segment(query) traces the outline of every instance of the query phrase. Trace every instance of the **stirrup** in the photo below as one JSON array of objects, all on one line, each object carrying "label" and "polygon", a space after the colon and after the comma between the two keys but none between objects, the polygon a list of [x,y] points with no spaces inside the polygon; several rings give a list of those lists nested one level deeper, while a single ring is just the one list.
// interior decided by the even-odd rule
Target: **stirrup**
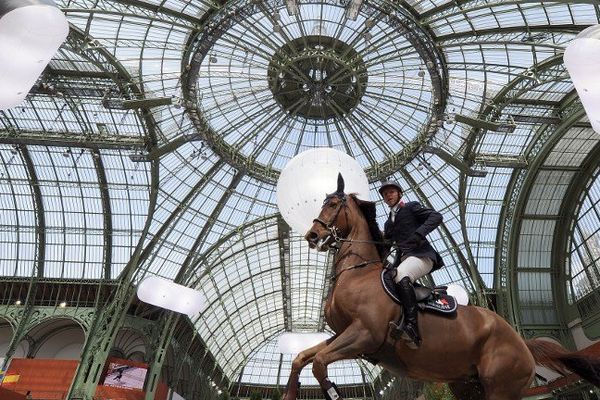
[{"label": "stirrup", "polygon": [[405,341],[407,346],[412,349],[417,349],[420,345],[422,341],[418,333],[415,328],[409,325],[405,324],[402,330],[400,338]]},{"label": "stirrup", "polygon": [[389,321],[390,331],[390,336],[394,339],[400,339],[403,333],[403,331],[401,321],[397,321],[399,322],[397,323],[393,321]]}]

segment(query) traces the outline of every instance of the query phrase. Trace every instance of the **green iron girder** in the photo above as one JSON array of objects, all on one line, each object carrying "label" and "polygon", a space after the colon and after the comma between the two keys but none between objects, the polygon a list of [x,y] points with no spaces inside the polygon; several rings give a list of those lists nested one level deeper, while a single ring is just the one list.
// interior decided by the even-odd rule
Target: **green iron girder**
[{"label": "green iron girder", "polygon": [[135,6],[136,11],[140,11],[144,10],[148,11],[148,16],[162,15],[167,16],[190,23],[195,27],[199,27],[202,23],[202,19],[192,15],[166,7],[164,3],[160,5],[153,4],[146,1],[136,0],[117,0],[112,2],[128,6],[128,9]]},{"label": "green iron girder", "polygon": [[282,288],[282,301],[284,309],[284,326],[286,331],[292,331],[292,308],[290,303],[292,298],[291,293],[291,271],[290,248],[290,228],[279,214],[277,217],[278,236],[279,254]]},{"label": "green iron girder", "polygon": [[[503,88],[489,104],[483,106],[476,119],[494,122],[501,116],[502,110],[506,105],[510,104],[533,87],[545,81],[553,81],[564,78],[566,73],[562,64],[562,56],[557,56],[546,60],[534,66],[540,80],[539,82],[529,76],[523,75],[513,80]],[[482,128],[473,127],[467,138],[464,159],[469,164],[479,163],[483,166],[513,167],[518,168],[522,172],[528,170],[530,162],[529,155],[516,160],[502,156],[480,154],[476,153],[478,142],[483,139]],[[500,301],[499,311],[506,313],[509,299],[505,295],[503,290],[506,286],[498,283],[498,271],[502,258],[500,254],[507,255],[505,250],[501,245],[500,238],[503,234],[499,233],[497,237],[495,261],[495,281],[494,285]],[[462,234],[466,239],[468,252],[470,250],[466,220],[466,206],[460,203],[460,217]],[[508,234],[508,226],[511,222],[505,212],[508,207],[505,206],[499,219],[500,223],[499,231]],[[468,175],[461,174],[459,189],[459,198],[466,198]],[[512,193],[515,184],[513,180],[506,193]]]},{"label": "green iron girder", "polygon": [[497,238],[495,281],[495,287],[498,292],[500,311],[519,331],[521,327],[521,321],[517,301],[518,297],[517,262],[519,235],[521,223],[526,198],[532,186],[536,176],[546,157],[557,142],[572,125],[576,121],[580,120],[585,114],[580,102],[572,96],[569,100],[565,101],[562,113],[565,121],[560,125],[547,125],[542,127],[528,149],[526,156],[530,163],[529,168],[515,171],[508,186],[504,207],[501,212],[499,231]]},{"label": "green iron girder", "polygon": [[437,155],[440,158],[447,163],[451,165],[461,172],[467,176],[474,177],[485,177],[488,173],[484,170],[476,169],[451,154],[440,148],[431,146],[426,146],[423,148],[423,152]]},{"label": "green iron girder", "polygon": [[72,78],[79,79],[83,78],[90,79],[94,79],[111,81],[116,77],[109,72],[105,71],[78,70],[72,69],[65,69],[53,68],[48,66],[44,72],[45,74],[50,75],[59,76],[67,78]]},{"label": "green iron girder", "polygon": [[[149,371],[149,379],[146,385],[146,400],[152,400],[158,385],[158,378],[161,372],[163,364],[165,360],[164,356],[170,343],[174,336],[175,328],[179,318],[175,318],[173,313],[169,311],[167,320],[160,322],[160,338],[156,347],[153,352],[151,367]],[[238,173],[232,180],[228,188],[201,231],[198,236],[194,245],[190,251],[188,256],[182,265],[174,280],[177,283],[183,283],[185,276],[189,274],[187,270],[192,260],[192,256],[196,248],[201,246],[213,224],[210,222],[216,219],[243,176],[244,175]],[[170,224],[184,207],[180,207],[174,212],[171,215],[154,237],[152,242],[145,247],[142,257],[145,259],[155,245],[158,239]],[[189,201],[203,187],[209,182],[207,177],[214,175],[208,172],[190,192],[185,198]],[[219,170],[219,164],[215,164],[212,169],[215,172]]]},{"label": "green iron girder", "polygon": [[492,167],[520,169],[528,167],[528,163],[527,159],[523,156],[515,156],[496,154],[478,153],[474,155],[474,165],[479,165],[483,167]]},{"label": "green iron girder", "polygon": [[[93,41],[93,37],[90,37],[88,32],[82,30],[74,26],[71,26],[69,35],[64,45],[71,50],[95,65],[99,69],[107,72],[114,76],[114,81],[125,100],[142,100],[146,99],[144,92],[143,83],[135,81],[126,68],[120,63],[118,59],[105,48],[100,46],[96,47],[90,47],[89,43]],[[143,121],[148,137],[146,143],[148,150],[152,150],[152,147],[156,145],[158,127],[149,108],[143,108],[138,111],[139,118]]]},{"label": "green iron girder", "polygon": [[153,162],[151,170],[151,189],[149,198],[148,215],[138,243],[129,261],[123,270],[119,279],[119,284],[112,301],[97,308],[96,316],[90,331],[90,336],[86,342],[81,357],[81,361],[74,377],[68,396],[89,400],[93,399],[105,362],[115,337],[126,313],[129,305],[134,295],[134,289],[130,283],[138,265],[142,247],[149,230],[157,201],[159,176],[157,163]]},{"label": "green iron girder", "polygon": [[81,15],[83,13],[89,13],[91,18],[98,15],[113,15],[125,17],[129,16],[136,19],[143,18],[153,22],[157,22],[184,29],[196,29],[200,26],[202,22],[200,18],[170,8],[163,5],[156,5],[145,1],[135,0],[118,0],[114,1],[88,1],[90,8],[78,7],[62,7],[62,11],[67,14],[74,13]]},{"label": "green iron girder", "polygon": [[4,144],[49,146],[69,148],[87,148],[95,150],[104,149],[123,150],[146,149],[146,138],[138,136],[116,135],[88,134],[81,133],[61,132],[10,130],[0,130],[0,143]]},{"label": "green iron girder", "polygon": [[[462,15],[467,19],[467,13],[487,9],[491,9],[495,6],[502,6],[502,7],[523,5],[528,4],[539,4],[539,0],[455,0],[431,9],[421,14],[421,18],[420,22],[425,25],[430,25],[432,22],[436,22],[445,19]],[[588,4],[597,5],[597,0],[574,0],[566,1],[562,0],[566,4]],[[556,1],[559,3],[562,1]]]},{"label": "green iron girder", "polygon": [[[565,291],[565,287],[562,283],[566,281],[570,274],[567,273],[566,269],[560,267],[567,265],[569,254],[569,246],[572,240],[573,230],[584,201],[582,194],[598,169],[600,157],[600,143],[597,143],[595,146],[588,154],[581,164],[579,173],[575,174],[571,182],[558,212],[559,219],[556,225],[553,243],[552,265],[559,266],[557,273],[558,275],[554,289],[556,293],[560,295],[559,299],[562,300],[559,304],[561,311],[558,315],[573,316],[573,308],[569,309],[568,304],[568,297]],[[591,319],[595,318],[600,312],[598,309],[595,315],[579,315],[582,319],[586,318]],[[595,277],[589,275],[589,271],[585,270],[590,282],[594,282]],[[567,324],[574,318],[571,317]]]},{"label": "green iron girder", "polygon": [[[208,28],[200,31],[198,36],[191,40],[189,50],[184,57],[185,63],[190,66],[190,70],[182,75],[182,84],[185,99],[184,105],[200,136],[209,143],[215,152],[240,171],[247,172],[262,182],[275,183],[280,173],[269,165],[258,164],[253,157],[244,156],[238,147],[230,145],[216,132],[214,132],[197,107],[197,85],[196,78],[199,73],[200,64],[216,40],[235,20],[245,17],[261,6],[257,3],[247,3],[243,1],[232,0],[224,5],[221,9],[207,15],[207,20],[211,21]],[[438,122],[445,107],[448,88],[448,82],[444,58],[434,43],[430,33],[426,30],[422,29],[407,10],[397,4],[383,0],[374,0],[363,4],[364,12],[368,14],[383,12],[389,15],[391,24],[404,32],[419,54],[426,60],[425,64],[432,78],[434,97],[432,115],[416,138],[399,152],[392,155],[382,162],[374,165],[366,171],[370,180],[382,179],[403,165],[416,155],[421,148],[438,129]],[[269,0],[269,5],[278,4],[278,0]]]},{"label": "green iron girder", "polygon": [[[439,45],[444,47],[448,47],[460,45],[475,44],[507,43],[519,44],[529,46],[558,46],[553,41],[547,43],[548,38],[556,38],[562,35],[569,34],[576,35],[588,26],[587,25],[565,24],[556,24],[558,25],[535,26],[525,27],[521,26],[501,27],[497,28],[481,29],[474,32],[470,31],[460,32],[437,36],[436,40]],[[567,41],[567,36],[561,40]]]},{"label": "green iron girder", "polygon": [[180,216],[187,208],[196,195],[201,192],[204,187],[206,187],[215,176],[221,169],[224,164],[223,161],[219,160],[210,168],[188,193],[185,197],[180,200],[179,204],[167,218],[157,232],[152,235],[152,237],[142,252],[139,261],[141,266],[147,260],[157,244],[164,236],[168,229],[178,216]]},{"label": "green iron girder", "polygon": [[504,133],[510,134],[515,131],[516,125],[503,122],[494,122],[458,114],[454,116],[455,121],[472,127],[478,129]]},{"label": "green iron girder", "polygon": [[238,171],[233,177],[230,183],[224,193],[211,213],[202,229],[198,235],[195,241],[179,271],[175,279],[177,281],[184,281],[189,280],[192,275],[193,277],[193,270],[198,264],[199,256],[198,252],[204,244],[206,239],[218,217],[222,211],[230,197],[234,194],[237,186],[244,177],[244,173]]},{"label": "green iron girder", "polygon": [[110,200],[110,193],[108,189],[108,183],[104,163],[98,150],[93,150],[92,157],[95,167],[98,179],[100,193],[103,212],[104,238],[103,258],[104,268],[104,279],[111,279],[112,252],[113,243],[112,240],[113,233],[112,216],[112,212]]},{"label": "green iron girder", "polygon": [[[532,67],[538,75],[539,81],[531,78],[531,76],[523,75],[513,80],[502,89],[489,104],[483,106],[477,118],[475,119],[487,121],[494,123],[501,115],[503,108],[507,105],[517,101],[522,94],[528,92],[534,87],[548,81],[554,81],[566,78],[567,76],[563,63],[562,55],[557,55],[541,62]],[[472,160],[476,149],[477,141],[482,139],[481,129],[486,129],[483,127],[473,126],[467,138],[466,143],[465,160]]]},{"label": "green iron girder", "polygon": [[15,332],[6,352],[6,358],[2,366],[3,371],[14,354],[19,344],[23,339],[33,318],[34,310],[34,300],[37,288],[37,279],[43,276],[46,247],[46,234],[45,230],[46,226],[43,200],[38,178],[33,161],[29,152],[26,148],[19,146],[18,148],[26,167],[30,186],[33,193],[37,227],[36,232],[36,240],[37,244],[35,266],[31,276],[24,305],[18,309],[18,317],[12,320],[18,321],[18,325],[15,328]]}]

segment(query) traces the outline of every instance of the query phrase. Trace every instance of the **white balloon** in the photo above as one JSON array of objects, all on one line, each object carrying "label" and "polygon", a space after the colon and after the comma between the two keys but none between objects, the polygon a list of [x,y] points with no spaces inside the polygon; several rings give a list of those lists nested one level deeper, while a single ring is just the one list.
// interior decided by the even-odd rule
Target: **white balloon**
[{"label": "white balloon", "polygon": [[447,285],[447,294],[453,296],[460,305],[468,305],[469,303],[469,297],[467,291],[460,285],[452,283],[451,283]]},{"label": "white balloon", "polygon": [[337,187],[337,177],[340,172],[345,180],[345,193],[356,193],[361,200],[369,200],[369,186],[367,177],[363,169],[356,160],[344,153],[332,148],[315,148],[303,152],[297,155],[287,163],[280,175],[277,185],[277,205],[284,219],[293,230],[303,235],[308,231],[313,221],[319,214],[325,195],[335,191]]},{"label": "white balloon", "polygon": [[569,43],[564,53],[564,63],[580,98],[591,124],[593,129],[600,134],[600,81],[598,78],[598,65],[600,62],[600,25],[593,25],[580,32],[574,40]]},{"label": "white balloon", "polygon": [[138,298],[144,302],[152,305],[187,315],[191,318],[198,316],[206,301],[201,293],[193,289],[173,282],[173,281],[156,276],[148,276],[142,280],[138,286],[137,291]]},{"label": "white balloon", "polygon": [[16,1],[14,6],[8,3],[8,10],[2,10],[7,13],[0,16],[0,110],[6,110],[17,106],[22,103],[28,93],[68,35],[69,29],[69,23],[61,10],[52,4],[29,4],[32,2],[24,2],[18,5]]}]

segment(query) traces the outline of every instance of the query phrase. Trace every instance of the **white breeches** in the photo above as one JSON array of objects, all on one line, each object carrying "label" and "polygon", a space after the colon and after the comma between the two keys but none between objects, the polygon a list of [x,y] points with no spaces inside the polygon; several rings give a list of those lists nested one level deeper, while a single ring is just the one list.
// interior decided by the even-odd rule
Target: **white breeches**
[{"label": "white breeches", "polygon": [[421,257],[409,256],[403,259],[397,268],[397,272],[396,276],[393,280],[397,283],[405,277],[409,277],[412,283],[429,273],[432,269],[433,265],[433,261],[427,257]]}]

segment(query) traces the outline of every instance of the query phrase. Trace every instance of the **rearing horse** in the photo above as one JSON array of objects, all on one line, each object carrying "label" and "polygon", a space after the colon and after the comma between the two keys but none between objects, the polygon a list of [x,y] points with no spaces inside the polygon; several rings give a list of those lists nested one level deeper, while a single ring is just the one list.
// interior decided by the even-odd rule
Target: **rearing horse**
[{"label": "rearing horse", "polygon": [[375,204],[344,193],[344,182],[340,174],[336,192],[326,197],[320,213],[305,237],[311,247],[325,252],[335,241],[339,247],[334,260],[335,271],[334,284],[325,306],[325,318],[337,335],[300,353],[293,362],[284,400],[296,400],[299,384],[299,374],[308,363],[313,362],[313,372],[328,400],[342,399],[334,383],[327,378],[327,366],[335,361],[367,357],[394,374],[422,381],[447,382],[457,399],[518,400],[530,385],[534,375],[536,362],[564,374],[571,370],[595,385],[600,386],[600,360],[587,358],[578,353],[570,353],[558,345],[542,340],[523,340],[505,320],[490,310],[474,306],[460,306],[453,318],[425,312],[420,313],[419,325],[423,341],[419,349],[411,349],[401,340],[396,341],[389,336],[388,323],[399,318],[401,310],[384,291],[380,278],[382,267],[381,259],[374,244],[365,215],[375,219]]}]

